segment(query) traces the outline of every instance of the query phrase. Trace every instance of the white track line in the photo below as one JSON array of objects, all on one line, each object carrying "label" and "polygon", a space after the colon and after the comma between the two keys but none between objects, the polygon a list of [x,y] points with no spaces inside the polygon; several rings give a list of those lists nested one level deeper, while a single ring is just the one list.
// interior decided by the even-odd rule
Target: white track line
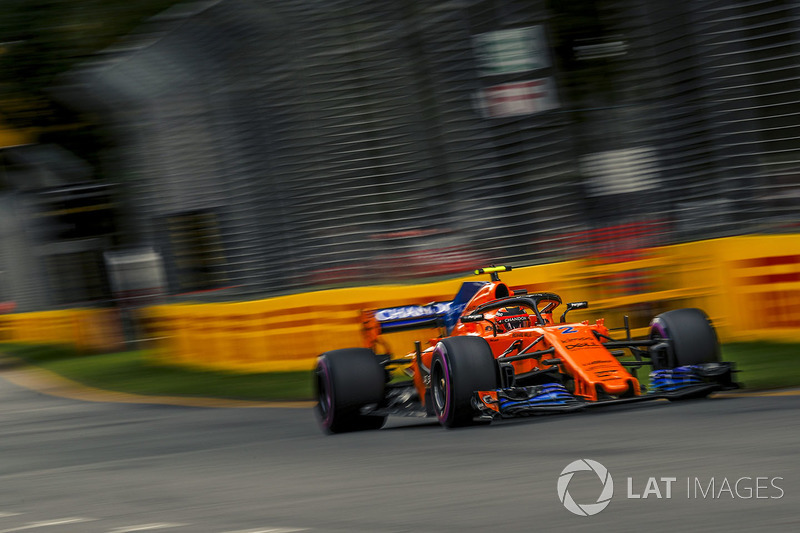
[{"label": "white track line", "polygon": [[146,531],[179,527],[185,527],[191,524],[175,523],[151,523],[147,524],[117,527],[107,532],[108,533],[129,533],[133,532]]},{"label": "white track line", "polygon": [[20,526],[12,528],[0,530],[0,533],[11,533],[21,531],[46,527],[85,522],[97,520],[93,518],[70,517],[66,518],[63,518],[37,522],[33,522]]},{"label": "white track line", "polygon": [[308,531],[308,528],[258,528],[256,529],[252,529],[232,531],[228,531],[223,533],[293,533],[297,532]]}]

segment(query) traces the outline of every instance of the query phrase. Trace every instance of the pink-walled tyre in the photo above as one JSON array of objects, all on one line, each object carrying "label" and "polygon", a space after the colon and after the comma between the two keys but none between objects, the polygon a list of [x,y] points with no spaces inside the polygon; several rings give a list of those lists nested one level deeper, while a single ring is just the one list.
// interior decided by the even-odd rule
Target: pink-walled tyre
[{"label": "pink-walled tyre", "polygon": [[476,391],[497,389],[499,381],[498,367],[488,343],[481,337],[464,336],[445,338],[436,345],[431,364],[431,384],[430,396],[434,413],[441,424],[448,429],[473,424],[477,413],[472,404],[472,399]]},{"label": "pink-walled tyre", "polygon": [[329,351],[319,356],[314,374],[314,387],[318,403],[315,408],[318,420],[323,430],[329,433],[337,433],[382,428],[387,417],[362,413],[362,409],[380,404],[383,399],[386,379],[386,372],[372,351],[364,348],[351,348]]},{"label": "pink-walled tyre", "polygon": [[695,308],[685,308],[670,311],[657,315],[650,323],[650,338],[655,339],[662,339],[670,341],[671,349],[664,354],[653,358],[653,369],[657,370],[704,363],[720,362],[720,347],[716,332],[708,316],[702,310]]}]

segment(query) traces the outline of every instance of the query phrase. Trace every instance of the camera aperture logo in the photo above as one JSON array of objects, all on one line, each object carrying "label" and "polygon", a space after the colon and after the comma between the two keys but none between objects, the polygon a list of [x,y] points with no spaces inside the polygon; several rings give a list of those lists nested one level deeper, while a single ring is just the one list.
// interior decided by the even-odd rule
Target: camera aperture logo
[{"label": "camera aperture logo", "polygon": [[[590,459],[579,459],[566,466],[558,478],[557,489],[559,499],[566,509],[579,516],[591,516],[597,514],[607,507],[613,496],[614,486],[612,477],[606,468],[598,462]],[[602,489],[595,503],[578,504],[569,493],[568,486],[575,473],[580,471],[593,471],[598,477],[602,485]]]},{"label": "camera aperture logo", "polygon": [[[689,500],[778,500],[784,498],[785,492],[782,486],[784,478],[780,476],[755,476],[751,474],[737,477],[707,477],[689,476],[685,478],[685,484],[676,476],[649,476],[645,478],[628,476],[626,480],[627,490],[625,496],[628,500],[638,501],[650,498],[662,500],[670,500],[684,497],[682,493],[685,485],[685,498]],[[566,466],[560,474],[557,483],[557,493],[560,501],[568,511],[579,516],[593,516],[604,510],[609,504],[614,494],[614,484],[611,475],[606,467],[599,462],[589,459],[578,459]],[[575,474],[581,472],[595,473],[601,484],[595,489],[596,482],[587,486],[584,479],[579,482],[576,492],[584,499],[595,494],[595,490],[599,490],[599,495],[594,503],[578,503],[570,493],[569,486]]]}]

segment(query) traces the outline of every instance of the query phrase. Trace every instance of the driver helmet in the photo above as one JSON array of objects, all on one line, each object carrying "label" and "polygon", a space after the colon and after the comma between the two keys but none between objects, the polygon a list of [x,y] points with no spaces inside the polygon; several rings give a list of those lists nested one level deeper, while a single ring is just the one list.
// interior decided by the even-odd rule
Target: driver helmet
[{"label": "driver helmet", "polygon": [[529,315],[525,310],[520,307],[505,307],[498,309],[495,318],[499,332],[504,332],[523,327],[530,327],[530,320]]}]

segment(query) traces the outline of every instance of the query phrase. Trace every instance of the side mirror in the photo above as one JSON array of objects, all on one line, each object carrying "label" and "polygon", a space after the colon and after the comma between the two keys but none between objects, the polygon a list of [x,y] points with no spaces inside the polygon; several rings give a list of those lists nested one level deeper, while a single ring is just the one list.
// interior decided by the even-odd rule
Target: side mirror
[{"label": "side mirror", "polygon": [[493,331],[493,336],[497,337],[497,327],[494,321],[487,319],[484,314],[473,314],[462,316],[460,320],[463,323],[471,323],[485,321],[489,322],[491,324]]},{"label": "side mirror", "polygon": [[560,318],[560,322],[563,323],[566,321],[566,316],[569,311],[579,309],[584,309],[588,308],[588,301],[583,301],[581,302],[573,302],[567,303],[566,309]]}]

